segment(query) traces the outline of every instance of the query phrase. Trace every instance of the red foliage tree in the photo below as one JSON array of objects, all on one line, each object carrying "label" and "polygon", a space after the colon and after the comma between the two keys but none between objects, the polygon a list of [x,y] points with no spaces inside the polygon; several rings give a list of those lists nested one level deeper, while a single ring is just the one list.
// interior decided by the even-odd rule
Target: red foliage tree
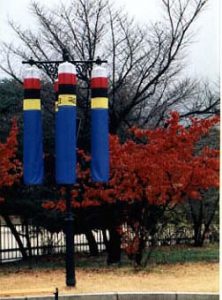
[{"label": "red foliage tree", "polygon": [[[163,215],[166,207],[173,207],[180,202],[185,201],[190,198],[201,201],[201,192],[210,188],[219,186],[219,151],[205,146],[201,151],[197,151],[196,147],[197,143],[203,136],[207,134],[212,127],[219,122],[218,116],[205,120],[191,119],[191,123],[189,127],[179,124],[179,113],[173,112],[163,128],[152,129],[154,130],[133,128],[130,131],[129,137],[123,144],[117,136],[110,136],[110,164],[111,170],[108,184],[91,183],[88,165],[90,158],[83,151],[79,151],[80,161],[78,165],[78,183],[72,193],[73,200],[72,203],[74,207],[79,207],[96,206],[107,203],[112,204],[119,202],[123,202],[129,204],[142,203],[140,217],[135,220],[133,226],[137,235],[136,243],[137,247],[132,247],[136,252],[139,248],[138,236],[142,242],[144,235],[144,226],[138,226],[143,218],[148,218],[152,219],[156,216],[156,222],[161,221],[157,219]],[[44,205],[47,208],[65,210],[64,202],[61,198],[57,203],[48,200]],[[161,207],[161,214],[155,210],[152,216],[149,214],[153,207]]]},{"label": "red foliage tree", "polygon": [[[73,202],[73,207],[86,207],[92,205],[96,206],[104,203],[114,203],[117,201],[123,201],[132,202],[145,200],[151,204],[158,205],[168,203],[175,204],[188,198],[201,199],[200,190],[206,189],[219,186],[219,151],[205,147],[200,153],[195,153],[196,144],[203,136],[207,134],[212,127],[219,122],[219,117],[216,116],[210,119],[199,120],[192,118],[189,128],[179,124],[179,115],[174,112],[166,123],[168,128],[159,128],[152,130],[148,130],[133,128],[131,131],[132,136],[122,144],[117,136],[110,136],[110,164],[111,170],[109,184],[91,183],[88,165],[90,158],[82,149],[78,151],[80,158],[80,163],[78,163],[78,182],[72,192]],[[64,206],[63,199],[56,203],[48,201],[43,205],[47,208],[57,208],[64,211]],[[16,153],[9,146],[8,150],[9,158]],[[0,179],[9,183],[11,177],[5,176]],[[10,141],[15,134],[12,130],[8,140]],[[13,169],[14,164],[10,162]],[[6,156],[5,160],[9,162]]]},{"label": "red foliage tree", "polygon": [[160,128],[153,130],[142,130],[134,128],[131,131],[135,140],[129,139],[122,145],[117,137],[111,137],[111,179],[109,183],[110,189],[110,193],[114,194],[116,199],[124,201],[146,200],[148,203],[158,205],[169,203],[173,205],[188,198],[201,199],[200,191],[219,186],[219,151],[206,147],[198,153],[195,153],[196,146],[201,137],[208,133],[209,129],[218,122],[218,117],[206,120],[202,120],[192,119],[192,124],[187,128],[179,124],[179,115],[176,113],[172,113],[171,117],[167,122],[167,128]]},{"label": "red foliage tree", "polygon": [[[81,161],[78,165],[78,182],[72,192],[73,202],[73,207],[86,207],[92,205],[96,206],[105,203],[114,203],[117,201],[123,201],[132,202],[146,200],[148,203],[158,205],[169,203],[173,205],[188,198],[201,199],[200,190],[206,190],[210,188],[219,186],[219,151],[205,146],[198,154],[195,150],[197,142],[205,135],[206,135],[213,126],[219,122],[219,117],[216,116],[206,120],[191,119],[191,125],[187,128],[179,123],[179,115],[176,113],[172,113],[170,118],[167,122],[167,128],[159,128],[152,130],[139,129],[135,128],[131,129],[131,137],[122,144],[117,136],[110,136],[110,164],[111,170],[109,184],[91,183],[88,165],[90,157],[81,150],[78,151]],[[44,206],[54,208],[58,203],[47,202]]]},{"label": "red foliage tree", "polygon": [[5,142],[0,142],[0,201],[4,200],[3,190],[7,187],[11,187],[14,183],[18,182],[22,175],[22,170],[21,163],[17,158],[16,156],[18,148],[18,142],[17,138],[18,132],[18,128],[17,124],[16,119],[13,119],[11,129],[7,138]]}]

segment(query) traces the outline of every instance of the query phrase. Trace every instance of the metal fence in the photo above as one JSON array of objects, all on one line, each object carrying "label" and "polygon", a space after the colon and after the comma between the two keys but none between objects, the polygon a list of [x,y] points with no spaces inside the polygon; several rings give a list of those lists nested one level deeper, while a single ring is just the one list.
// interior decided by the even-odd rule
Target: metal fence
[{"label": "metal fence", "polygon": [[[36,227],[29,225],[28,228],[28,234],[32,256],[38,256],[52,254],[59,254],[65,252],[65,236],[64,232],[52,233],[43,228]],[[11,232],[10,228],[5,225],[0,225],[0,263],[10,261],[21,259],[22,257],[18,244],[14,236]],[[84,252],[89,253],[89,247],[88,242],[84,234],[75,235],[75,252],[77,253]],[[23,225],[19,224],[14,224],[15,228],[19,234],[20,238],[25,249],[28,255],[29,250],[27,236],[27,231]],[[103,236],[101,231],[97,230],[92,232],[97,243],[99,253],[105,249],[105,245],[103,241]]]},{"label": "metal fence", "polygon": [[[31,249],[32,256],[38,256],[65,253],[65,236],[64,232],[52,233],[43,228],[33,226],[29,225],[26,227],[20,224],[14,224],[15,228],[19,234],[22,243],[28,256],[30,249]],[[21,259],[22,255],[17,242],[9,227],[0,224],[0,263],[10,261]],[[157,238],[156,241],[159,246],[163,245],[190,244],[194,242],[193,233],[193,229],[184,227],[182,229],[175,226],[167,226]],[[75,245],[75,253],[89,253],[90,251],[88,242],[86,238],[85,234],[79,234],[74,237]],[[99,253],[106,249],[101,230],[93,230],[92,232],[95,238]],[[213,235],[209,236],[206,240],[206,242],[214,242],[219,240],[219,229],[216,225],[216,229],[212,231]],[[151,236],[147,244],[152,244]],[[135,233],[130,233],[131,239],[132,239]],[[107,230],[106,235],[109,240],[109,234]],[[124,225],[123,228],[127,228]]]}]

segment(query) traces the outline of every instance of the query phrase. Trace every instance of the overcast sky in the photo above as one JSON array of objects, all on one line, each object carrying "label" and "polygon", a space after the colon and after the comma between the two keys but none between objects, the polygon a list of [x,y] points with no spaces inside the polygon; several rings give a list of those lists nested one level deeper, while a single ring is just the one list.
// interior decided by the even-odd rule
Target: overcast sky
[{"label": "overcast sky", "polygon": [[[213,81],[217,80],[219,77],[219,0],[209,0],[208,7],[202,14],[197,21],[193,29],[195,33],[193,40],[193,44],[190,46],[188,59],[187,62],[188,65],[186,69],[187,74],[197,77],[198,76],[202,78],[207,78]],[[23,28],[33,26],[35,25],[35,21],[30,13],[29,8],[30,0],[0,0],[0,9],[1,13],[0,24],[0,40],[9,41],[13,39],[13,36],[7,24],[7,19],[11,18],[18,22]],[[118,4],[116,5],[125,6],[126,11],[140,22],[159,21],[161,16],[160,0],[112,0]],[[52,6],[63,1],[68,2],[71,0],[38,0],[38,2]],[[4,76],[1,72],[0,77]]]}]

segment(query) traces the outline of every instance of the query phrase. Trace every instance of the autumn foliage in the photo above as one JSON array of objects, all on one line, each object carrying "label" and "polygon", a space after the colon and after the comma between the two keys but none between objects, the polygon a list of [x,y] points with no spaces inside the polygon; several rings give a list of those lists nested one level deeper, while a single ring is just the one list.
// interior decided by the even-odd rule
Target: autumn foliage
[{"label": "autumn foliage", "polygon": [[1,191],[6,187],[11,187],[14,183],[18,182],[22,175],[22,172],[21,163],[17,158],[16,156],[18,148],[18,143],[17,138],[18,132],[18,128],[17,124],[16,119],[13,119],[11,129],[7,138],[5,142],[0,142],[0,201],[4,201],[4,197],[5,196],[1,195]]},{"label": "autumn foliage", "polygon": [[[79,151],[78,176],[78,182],[72,192],[72,203],[74,207],[83,207],[100,205],[104,203],[115,203],[119,201],[130,203],[145,201],[152,205],[160,205],[167,204],[172,205],[190,198],[200,200],[201,198],[201,192],[210,188],[219,186],[219,151],[205,146],[200,152],[196,150],[197,143],[202,137],[206,135],[213,126],[219,122],[219,118],[216,116],[210,119],[191,119],[191,124],[187,127],[179,123],[179,113],[173,112],[163,128],[149,130],[134,128],[130,130],[128,139],[122,144],[118,136],[110,136],[110,164],[111,170],[109,184],[92,183],[90,179],[89,168],[90,157],[81,150]],[[62,210],[66,209],[62,195],[58,202],[46,201],[44,205],[45,208]]]},{"label": "autumn foliage", "polygon": [[[93,183],[90,179],[89,169],[90,157],[83,151],[79,150],[78,177],[78,182],[72,190],[72,204],[76,209],[94,206],[112,207],[117,204],[115,211],[120,211],[118,217],[111,216],[112,224],[121,239],[122,248],[128,256],[136,265],[147,264],[146,246],[150,244],[150,236],[153,241],[166,223],[167,217],[166,211],[172,210],[179,203],[192,199],[196,201],[201,201],[201,195],[210,188],[217,188],[219,184],[219,151],[209,147],[199,147],[198,143],[220,119],[216,116],[209,119],[191,119],[189,127],[179,124],[179,113],[173,112],[164,127],[153,129],[143,129],[133,128],[129,131],[127,140],[121,142],[118,136],[110,136],[110,181],[106,184]],[[65,191],[63,188],[59,202],[45,201],[44,207],[50,209],[65,210],[65,203],[64,199]],[[144,253],[146,258],[144,262]]]}]

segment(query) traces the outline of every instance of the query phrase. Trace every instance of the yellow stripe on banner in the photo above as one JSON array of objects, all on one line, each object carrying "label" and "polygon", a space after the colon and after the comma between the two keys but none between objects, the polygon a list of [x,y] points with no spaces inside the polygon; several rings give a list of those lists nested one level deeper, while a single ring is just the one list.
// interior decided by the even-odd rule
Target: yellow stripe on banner
[{"label": "yellow stripe on banner", "polygon": [[59,95],[58,102],[58,106],[76,106],[76,95]]},{"label": "yellow stripe on banner", "polygon": [[55,112],[58,112],[58,101],[56,101],[55,104]]},{"label": "yellow stripe on banner", "polygon": [[108,109],[108,98],[106,97],[95,97],[97,98],[92,98],[91,101],[91,109],[100,108],[104,108]]},{"label": "yellow stripe on banner", "polygon": [[23,110],[41,110],[41,103],[40,99],[24,99],[23,102]]}]

